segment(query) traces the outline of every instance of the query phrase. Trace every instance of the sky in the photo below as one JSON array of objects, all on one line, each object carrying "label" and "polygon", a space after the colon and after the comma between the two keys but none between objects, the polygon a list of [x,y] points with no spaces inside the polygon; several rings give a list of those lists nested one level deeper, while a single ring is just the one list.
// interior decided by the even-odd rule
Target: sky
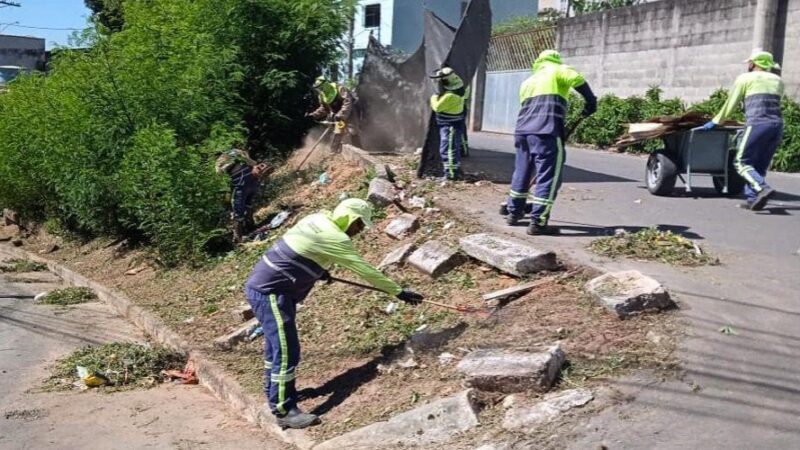
[{"label": "sky", "polygon": [[[47,49],[51,49],[56,45],[67,45],[69,37],[74,31],[64,29],[85,29],[90,11],[86,8],[83,0],[12,0],[22,7],[0,7],[0,34],[40,37],[45,39]],[[56,28],[54,29],[35,29],[37,28]],[[35,28],[24,28],[22,26]]]}]

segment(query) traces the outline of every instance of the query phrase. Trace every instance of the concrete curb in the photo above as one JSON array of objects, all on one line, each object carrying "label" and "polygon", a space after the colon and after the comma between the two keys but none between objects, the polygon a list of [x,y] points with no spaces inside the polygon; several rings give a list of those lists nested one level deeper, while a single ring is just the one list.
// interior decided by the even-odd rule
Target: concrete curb
[{"label": "concrete curb", "polygon": [[240,384],[223,369],[201,352],[192,348],[189,342],[166,326],[161,320],[133,303],[125,294],[93,281],[74,271],[60,264],[24,250],[0,244],[0,254],[15,258],[26,259],[47,265],[48,269],[59,276],[69,285],[87,287],[94,290],[100,300],[108,304],[141,329],[157,343],[170,347],[185,354],[194,361],[199,381],[238,415],[250,422],[259,426],[276,438],[303,449],[311,449],[316,443],[303,430],[282,430],[276,423],[272,415],[265,410],[264,401],[246,393]]}]

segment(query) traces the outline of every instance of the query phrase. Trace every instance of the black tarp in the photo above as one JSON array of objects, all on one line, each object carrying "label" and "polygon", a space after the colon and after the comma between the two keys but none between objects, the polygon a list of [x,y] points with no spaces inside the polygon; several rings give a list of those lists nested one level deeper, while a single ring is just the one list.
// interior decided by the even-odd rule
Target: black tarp
[{"label": "black tarp", "polygon": [[438,135],[428,101],[435,88],[428,75],[446,62],[466,83],[472,79],[480,61],[488,49],[491,32],[491,9],[489,0],[471,0],[457,29],[450,26],[430,11],[425,12],[425,29],[422,45],[412,56],[402,60],[371,38],[366,54],[358,84],[357,93],[363,116],[362,127],[362,142],[366,150],[383,152],[411,151],[422,146],[423,150],[418,172],[418,176],[441,175],[443,168],[438,152]]}]

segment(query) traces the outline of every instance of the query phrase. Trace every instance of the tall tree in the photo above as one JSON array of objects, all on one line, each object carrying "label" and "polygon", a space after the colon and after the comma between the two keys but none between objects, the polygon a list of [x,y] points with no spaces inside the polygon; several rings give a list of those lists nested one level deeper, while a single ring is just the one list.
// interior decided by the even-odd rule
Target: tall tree
[{"label": "tall tree", "polygon": [[123,3],[127,0],[84,0],[85,5],[93,12],[93,17],[101,24],[113,32],[120,31],[124,25]]}]

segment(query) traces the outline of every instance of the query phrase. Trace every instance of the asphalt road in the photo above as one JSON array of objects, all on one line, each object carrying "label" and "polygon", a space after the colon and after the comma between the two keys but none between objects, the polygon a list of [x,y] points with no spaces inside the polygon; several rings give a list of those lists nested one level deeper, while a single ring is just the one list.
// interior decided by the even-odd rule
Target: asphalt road
[{"label": "asphalt road", "polygon": [[[735,207],[742,200],[717,197],[709,179],[697,178],[695,193],[687,194],[677,190],[674,197],[656,197],[649,194],[644,183],[645,159],[641,157],[569,148],[562,191],[553,211],[552,224],[562,227],[564,236],[531,238],[524,234],[526,227],[507,227],[497,213],[498,202],[503,200],[513,168],[513,142],[510,136],[477,133],[469,137],[473,155],[464,162],[466,172],[481,172],[496,183],[495,188],[459,195],[446,199],[500,232],[508,232],[554,250],[574,261],[616,270],[635,268],[663,282],[680,304],[681,314],[689,320],[689,334],[680,347],[686,375],[682,380],[660,382],[643,377],[620,380],[618,387],[636,398],[631,404],[608,409],[584,426],[572,448],[595,448],[602,443],[613,449],[683,449],[687,448],[730,449],[800,448],[800,267],[800,176],[771,173],[767,179],[780,193],[764,212],[755,213]],[[681,270],[661,264],[599,258],[585,251],[586,243],[598,236],[612,234],[617,227],[633,230],[655,225],[670,229],[692,239],[721,259],[723,265]],[[721,334],[720,328],[730,326],[736,335]]]},{"label": "asphalt road", "polygon": [[[144,341],[141,333],[102,302],[88,303],[66,309],[34,304],[32,294],[59,287],[61,281],[47,273],[23,274],[27,282],[9,282],[10,275],[0,274],[0,449],[119,449],[142,448],[165,449],[227,449],[256,448],[275,449],[288,447],[266,437],[265,433],[232,416],[225,406],[200,386],[161,385],[157,387],[108,394],[92,391],[44,392],[40,389],[55,360],[82,346],[115,341]],[[47,283],[30,283],[32,277],[49,278]]]}]

